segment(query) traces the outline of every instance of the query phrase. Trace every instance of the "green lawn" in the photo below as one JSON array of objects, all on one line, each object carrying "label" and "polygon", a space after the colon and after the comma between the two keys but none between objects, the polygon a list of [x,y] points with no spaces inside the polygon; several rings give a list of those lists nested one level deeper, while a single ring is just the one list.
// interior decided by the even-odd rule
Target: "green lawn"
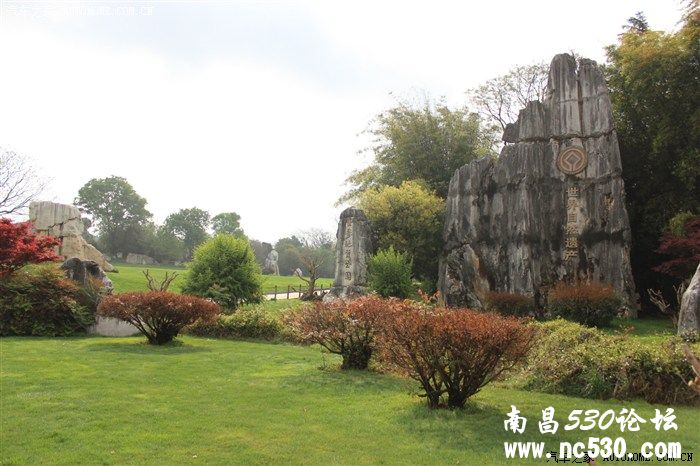
[{"label": "green lawn", "polygon": [[[125,264],[114,264],[118,271],[108,273],[109,278],[111,279],[114,285],[114,290],[118,293],[130,291],[143,291],[147,290],[147,281],[143,274],[144,270],[148,269],[151,275],[158,280],[162,280],[166,272],[171,273],[176,272],[178,276],[171,286],[170,291],[180,292],[184,279],[186,273],[186,269],[180,267],[164,266],[160,265],[154,266],[148,266]],[[276,284],[278,292],[286,292],[288,286],[307,286],[302,280],[297,277],[264,275],[263,291],[266,293],[274,292]],[[317,281],[317,286],[330,287],[333,281],[333,278],[324,278]]]},{"label": "green lawn", "polygon": [[[545,452],[554,448],[559,441],[578,441],[591,436],[625,437],[629,450],[638,448],[643,441],[680,441],[684,450],[700,454],[699,408],[676,406],[678,432],[657,432],[647,423],[640,433],[620,433],[618,427],[604,431],[563,431],[564,420],[572,409],[615,409],[634,407],[645,418],[653,417],[655,407],[642,402],[598,401],[519,391],[493,385],[480,392],[465,411],[430,411],[412,392],[414,385],[407,380],[371,372],[338,371],[338,358],[322,353],[315,347],[183,337],[175,346],[154,347],[143,344],[142,337],[116,338],[87,337],[83,338],[0,338],[0,461],[4,464],[357,464],[522,464],[522,460],[504,460],[503,441],[547,441]],[[526,433],[521,436],[503,431],[503,419],[514,403],[529,420]],[[554,405],[561,425],[558,434],[542,436],[536,428],[542,409]],[[545,464],[545,458],[530,464]]]}]

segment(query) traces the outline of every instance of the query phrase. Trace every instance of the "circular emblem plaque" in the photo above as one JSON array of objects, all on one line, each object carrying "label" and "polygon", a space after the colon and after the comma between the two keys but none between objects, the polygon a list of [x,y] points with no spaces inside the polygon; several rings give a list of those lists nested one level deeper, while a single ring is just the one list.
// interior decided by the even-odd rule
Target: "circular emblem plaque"
[{"label": "circular emblem plaque", "polygon": [[585,169],[588,161],[586,151],[581,147],[574,146],[565,149],[559,153],[556,162],[557,167],[562,173],[570,175],[576,175]]}]

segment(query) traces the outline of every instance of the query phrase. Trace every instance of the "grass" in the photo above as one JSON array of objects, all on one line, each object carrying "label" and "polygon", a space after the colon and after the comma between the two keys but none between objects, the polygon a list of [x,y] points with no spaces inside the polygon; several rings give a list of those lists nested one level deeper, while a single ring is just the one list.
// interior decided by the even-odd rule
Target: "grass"
[{"label": "grass", "polygon": [[652,344],[663,344],[671,336],[675,335],[675,330],[670,319],[658,317],[655,318],[646,317],[635,319],[626,319],[616,318],[612,323],[610,327],[600,329],[609,334],[619,334],[628,333],[636,337],[640,342]]},{"label": "grass", "polygon": [[[684,451],[700,452],[700,432],[697,428],[698,408],[676,407],[678,431],[658,432],[645,423],[639,433],[620,433],[619,428],[597,431],[563,431],[563,425],[571,409],[618,410],[633,407],[645,418],[653,417],[655,407],[642,402],[598,401],[519,391],[491,384],[475,396],[465,411],[431,411],[412,392],[414,384],[406,380],[371,372],[337,370],[338,358],[323,354],[315,347],[183,337],[177,344],[161,347],[146,346],[141,337],[115,338],[86,337],[82,338],[0,338],[0,461],[4,464],[282,464],[522,464],[522,460],[504,460],[503,441],[546,441],[545,452],[554,449],[560,441],[581,441],[591,437],[625,437],[629,451],[638,449],[643,441],[680,441]],[[504,431],[503,422],[512,403],[529,419],[526,432],[521,436]],[[560,428],[556,435],[540,435],[536,427],[543,408],[555,406]],[[545,464],[544,458],[530,464]]]},{"label": "grass", "polygon": [[[147,281],[143,274],[144,270],[148,269],[153,277],[157,280],[162,280],[166,273],[171,273],[176,272],[178,276],[170,287],[170,291],[181,292],[187,270],[181,267],[156,265],[158,266],[149,266],[126,264],[114,264],[118,271],[108,273],[109,278],[112,280],[115,292],[119,293],[131,291],[143,291],[147,290]],[[286,292],[288,286],[307,286],[299,277],[282,276],[264,275],[263,289],[264,293],[273,293],[276,285],[279,293]],[[329,287],[333,283],[333,278],[323,278],[317,281],[317,286]]]}]

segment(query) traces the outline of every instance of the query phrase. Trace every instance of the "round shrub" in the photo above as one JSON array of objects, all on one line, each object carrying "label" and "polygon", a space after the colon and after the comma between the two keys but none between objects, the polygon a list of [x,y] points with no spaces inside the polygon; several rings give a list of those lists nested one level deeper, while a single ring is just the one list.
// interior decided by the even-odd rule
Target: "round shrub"
[{"label": "round shrub", "polygon": [[555,317],[560,317],[589,326],[608,326],[617,313],[623,303],[611,286],[597,282],[590,283],[577,283],[573,284],[559,283],[549,292],[547,310]]},{"label": "round shrub", "polygon": [[180,331],[185,326],[191,324],[200,319],[207,321],[214,319],[220,312],[220,306],[210,301],[196,297],[168,292],[151,291],[149,292],[132,292],[109,296],[102,300],[97,309],[98,315],[120,319],[132,324],[143,334],[147,337],[149,343],[160,345],[170,342]]},{"label": "round shrub", "polygon": [[88,306],[86,297],[76,282],[65,278],[62,272],[53,264],[49,266],[37,266],[24,268],[0,279],[0,335],[53,336],[65,336],[86,330],[94,321],[94,311]]},{"label": "round shrub", "polygon": [[247,239],[225,234],[220,234],[200,245],[195,251],[193,261],[188,265],[189,270],[183,288],[183,292],[202,297],[212,299],[226,309],[233,310],[243,303],[259,303],[263,300],[262,285],[262,277],[260,268],[255,259],[254,253]]},{"label": "round shrub", "polygon": [[504,292],[489,292],[486,298],[486,309],[504,315],[520,316],[522,317],[536,315],[536,306],[533,298],[524,294]]},{"label": "round shrub", "polygon": [[406,254],[395,251],[391,246],[386,250],[380,250],[377,254],[370,258],[368,270],[368,282],[371,289],[375,291],[381,296],[385,298],[391,297],[406,298],[412,293],[413,289],[411,277],[412,263],[408,258]]}]

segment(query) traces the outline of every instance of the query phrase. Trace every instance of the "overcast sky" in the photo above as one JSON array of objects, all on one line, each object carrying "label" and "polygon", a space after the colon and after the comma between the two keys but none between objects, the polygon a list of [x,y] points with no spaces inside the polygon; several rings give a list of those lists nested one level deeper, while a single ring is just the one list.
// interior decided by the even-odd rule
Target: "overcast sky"
[{"label": "overcast sky", "polygon": [[46,198],[70,204],[81,186],[93,177],[124,176],[146,200],[157,221],[180,208],[198,206],[213,214],[231,210],[240,213],[245,232],[267,242],[314,226],[334,232],[339,211],[333,204],[345,190],[344,181],[351,171],[369,162],[355,153],[368,143],[361,134],[372,117],[395,102],[395,96],[445,96],[451,104],[464,104],[464,91],[517,65],[550,60],[554,54],[572,50],[603,63],[605,46],[615,42],[626,19],[641,9],[654,29],[674,30],[680,17],[678,0],[640,0],[401,2],[360,1],[278,2],[231,1],[60,2],[0,0],[0,146],[31,157],[52,180]]}]

